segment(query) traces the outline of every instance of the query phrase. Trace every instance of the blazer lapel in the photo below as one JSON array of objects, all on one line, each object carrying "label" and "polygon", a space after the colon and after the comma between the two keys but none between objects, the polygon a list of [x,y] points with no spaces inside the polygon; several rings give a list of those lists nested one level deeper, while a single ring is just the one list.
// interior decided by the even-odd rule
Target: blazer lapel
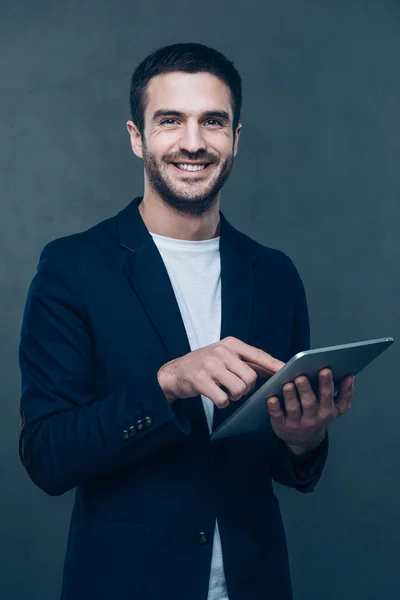
[{"label": "blazer lapel", "polygon": [[[158,334],[170,360],[183,356],[191,351],[190,345],[182,317],[169,276],[159,251],[141,217],[138,208],[142,197],[136,199],[117,215],[120,245],[131,251],[125,263],[125,270],[132,286],[149,318]],[[208,426],[200,395],[189,399],[177,400],[188,416],[194,432],[206,443],[210,442]]]},{"label": "blazer lapel", "polygon": [[[246,343],[249,338],[254,286],[255,252],[245,236],[232,227],[221,213],[220,242],[221,274],[221,339],[230,336],[235,337]],[[236,410],[242,401],[232,402],[224,409],[214,409],[213,430],[217,427]]]},{"label": "blazer lapel", "polygon": [[[120,245],[131,251],[125,263],[125,269],[131,283],[171,360],[191,352],[190,346],[175,294],[162,258],[150,234],[141,217],[138,207],[142,199],[138,197],[117,215],[118,232]],[[255,254],[251,245],[245,236],[232,227],[220,212],[221,306],[221,339],[231,335],[245,342],[249,336],[253,295]],[[200,396],[185,403],[186,410],[191,414],[191,418],[201,425],[208,436],[208,429]],[[227,408],[214,410],[213,429],[221,423],[240,405],[240,401],[236,403],[231,402]]]},{"label": "blazer lapel", "polygon": [[190,347],[185,328],[171,282],[161,256],[141,217],[138,208],[141,198],[137,198],[131,204],[118,214],[118,221],[120,244],[131,251],[125,263],[125,269],[131,283],[142,304],[143,308],[156,330],[171,360],[190,352]]}]

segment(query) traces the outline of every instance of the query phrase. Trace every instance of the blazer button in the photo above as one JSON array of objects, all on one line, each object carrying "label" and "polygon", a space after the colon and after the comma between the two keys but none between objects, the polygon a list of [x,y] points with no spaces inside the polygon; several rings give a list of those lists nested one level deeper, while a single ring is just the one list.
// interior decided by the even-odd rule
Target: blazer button
[{"label": "blazer button", "polygon": [[201,545],[204,545],[208,543],[209,541],[209,536],[204,532],[200,532],[197,536],[197,543]]},{"label": "blazer button", "polygon": [[136,423],[136,428],[139,432],[140,431],[144,428],[144,424],[142,420],[138,420]]},{"label": "blazer button", "polygon": [[129,439],[129,432],[127,430],[123,430],[121,436],[123,440],[125,440]]},{"label": "blazer button", "polygon": [[136,430],[135,426],[130,426],[129,429],[129,436],[132,437],[136,435]]},{"label": "blazer button", "polygon": [[153,422],[151,418],[147,416],[144,420],[144,423],[146,428],[150,428],[152,426]]}]

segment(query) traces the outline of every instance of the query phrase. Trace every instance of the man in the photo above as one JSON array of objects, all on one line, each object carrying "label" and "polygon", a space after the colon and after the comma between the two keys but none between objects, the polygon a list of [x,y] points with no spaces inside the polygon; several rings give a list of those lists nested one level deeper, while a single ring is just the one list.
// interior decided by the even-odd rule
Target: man
[{"label": "man", "polygon": [[285,411],[276,398],[267,399],[271,425],[263,432],[211,442],[209,433],[294,354],[309,347],[309,324],[304,288],[292,261],[282,252],[264,247],[233,228],[219,211],[220,191],[230,174],[240,137],[241,79],[232,63],[219,53],[200,44],[178,44],[155,51],[136,68],[131,81],[132,120],[127,123],[133,152],[144,161],[144,194],[115,216],[82,233],[56,240],[45,246],[25,304],[20,352],[22,379],[20,457],[32,480],[51,496],[77,487],[64,568],[62,600],[109,600],[113,598],[195,600],[288,600],[292,597],[284,530],[271,479],[304,492],[313,491],[327,458],[327,425],[348,410],[353,388],[353,377],[343,381],[335,403],[331,371],[322,371],[317,399],[304,376],[284,386]]}]

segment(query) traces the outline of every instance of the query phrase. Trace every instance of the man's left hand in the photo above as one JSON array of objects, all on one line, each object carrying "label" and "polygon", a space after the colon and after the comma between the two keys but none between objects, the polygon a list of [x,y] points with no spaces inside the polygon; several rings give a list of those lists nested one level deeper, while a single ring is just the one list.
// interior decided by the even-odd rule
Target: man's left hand
[{"label": "man's left hand", "polygon": [[272,426],[278,437],[282,439],[293,453],[300,455],[317,447],[324,439],[328,425],[338,417],[346,413],[349,409],[354,390],[354,376],[349,376],[341,381],[337,396],[334,396],[334,386],[332,372],[328,369],[324,369],[319,372],[319,397],[317,398],[313,391],[307,378],[303,376],[296,378],[294,382],[288,383],[283,386],[285,408],[283,412],[279,399],[275,397],[271,397],[267,400],[267,404]]}]

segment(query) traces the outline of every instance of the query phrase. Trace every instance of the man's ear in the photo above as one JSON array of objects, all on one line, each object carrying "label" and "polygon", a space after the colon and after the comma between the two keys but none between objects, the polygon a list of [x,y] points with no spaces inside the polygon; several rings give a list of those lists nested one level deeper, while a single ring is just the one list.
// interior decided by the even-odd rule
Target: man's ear
[{"label": "man's ear", "polygon": [[236,156],[238,150],[238,146],[240,135],[242,128],[242,124],[239,124],[236,129],[235,135],[234,146],[234,156]]},{"label": "man's ear", "polygon": [[126,125],[130,137],[131,145],[133,151],[136,156],[143,159],[142,137],[136,125],[132,121],[128,121]]}]

